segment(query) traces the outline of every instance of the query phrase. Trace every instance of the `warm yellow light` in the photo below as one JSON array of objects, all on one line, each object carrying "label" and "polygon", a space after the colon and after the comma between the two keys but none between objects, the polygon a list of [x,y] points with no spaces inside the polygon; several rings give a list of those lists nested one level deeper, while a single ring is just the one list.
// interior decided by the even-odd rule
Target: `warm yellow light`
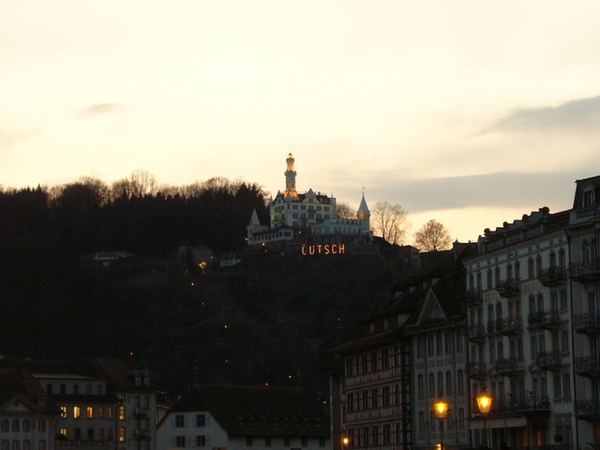
[{"label": "warm yellow light", "polygon": [[487,414],[490,412],[492,401],[492,397],[488,396],[485,392],[476,398],[479,409],[481,414]]},{"label": "warm yellow light", "polygon": [[342,439],[342,442],[345,447],[347,447],[349,443],[349,438],[346,436],[345,435]]},{"label": "warm yellow light", "polygon": [[448,403],[445,402],[441,400],[440,401],[435,403],[434,406],[434,410],[436,418],[441,419],[445,419],[448,411]]}]

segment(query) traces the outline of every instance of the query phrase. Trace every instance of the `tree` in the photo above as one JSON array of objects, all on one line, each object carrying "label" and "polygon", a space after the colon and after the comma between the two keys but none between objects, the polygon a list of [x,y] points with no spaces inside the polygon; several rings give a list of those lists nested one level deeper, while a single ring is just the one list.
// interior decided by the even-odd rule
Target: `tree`
[{"label": "tree", "polygon": [[356,211],[353,210],[349,203],[343,202],[339,202],[341,203],[337,203],[337,218],[346,219],[355,219],[356,217]]},{"label": "tree", "polygon": [[451,238],[447,229],[440,223],[433,219],[422,226],[415,234],[415,246],[422,251],[429,251],[446,250],[451,247]]},{"label": "tree", "polygon": [[400,245],[404,242],[406,233],[410,225],[407,218],[407,214],[400,204],[397,203],[393,205],[386,201],[376,203],[372,211],[370,221],[373,232],[391,244],[396,244]]}]

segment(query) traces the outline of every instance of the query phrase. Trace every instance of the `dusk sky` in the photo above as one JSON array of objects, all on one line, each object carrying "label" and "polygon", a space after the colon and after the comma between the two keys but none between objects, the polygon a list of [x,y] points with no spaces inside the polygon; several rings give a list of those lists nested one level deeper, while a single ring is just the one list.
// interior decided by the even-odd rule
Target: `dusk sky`
[{"label": "dusk sky", "polygon": [[554,212],[570,208],[576,180],[600,174],[600,1],[509,0],[407,1],[395,0],[117,0],[0,0],[0,186],[15,187],[64,184],[88,175],[110,183],[141,169],[151,172],[161,184],[184,185],[218,176],[258,183],[273,195],[285,188],[285,159],[290,150],[296,159],[298,192],[311,188],[358,207],[363,187],[370,208],[380,201],[401,204],[408,213],[413,232],[431,218],[445,224],[454,240],[476,240],[486,227],[493,229],[546,205]]}]

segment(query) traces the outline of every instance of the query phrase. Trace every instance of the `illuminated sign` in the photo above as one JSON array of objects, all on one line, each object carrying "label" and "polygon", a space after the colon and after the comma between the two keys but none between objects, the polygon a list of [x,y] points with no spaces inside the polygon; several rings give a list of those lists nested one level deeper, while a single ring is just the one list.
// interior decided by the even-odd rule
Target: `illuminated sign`
[{"label": "illuminated sign", "polygon": [[301,250],[302,255],[309,255],[326,254],[324,255],[333,254],[341,254],[345,253],[345,244],[334,244],[330,245],[302,245]]}]

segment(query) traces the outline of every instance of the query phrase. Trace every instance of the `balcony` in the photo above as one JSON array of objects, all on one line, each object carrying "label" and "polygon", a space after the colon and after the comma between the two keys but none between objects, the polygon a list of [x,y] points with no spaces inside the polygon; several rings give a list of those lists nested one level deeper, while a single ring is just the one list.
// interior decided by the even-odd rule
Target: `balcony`
[{"label": "balcony", "polygon": [[600,331],[600,313],[582,313],[574,315],[574,327],[575,331],[579,333],[590,334],[598,334]]},{"label": "balcony", "polygon": [[576,417],[588,421],[596,421],[600,420],[600,404],[599,400],[577,400],[575,406],[575,413]]},{"label": "balcony", "polygon": [[146,440],[150,439],[150,434],[149,430],[140,428],[138,428],[134,430],[134,439],[137,440]]},{"label": "balcony", "polygon": [[520,294],[520,288],[519,283],[515,280],[511,278],[507,278],[506,280],[500,281],[496,287],[498,294],[503,297],[509,299],[516,297]]},{"label": "balcony", "polygon": [[134,416],[139,418],[140,417],[144,417],[148,416],[149,412],[149,408],[143,407],[134,407],[133,412]]},{"label": "balcony", "polygon": [[478,305],[482,304],[482,293],[481,289],[468,289],[466,292],[466,301],[468,305]]},{"label": "balcony", "polygon": [[466,364],[466,372],[469,378],[480,380],[485,380],[487,376],[487,369],[485,363],[481,362],[471,362]]},{"label": "balcony", "polygon": [[499,333],[498,324],[499,321],[495,320],[491,320],[493,321],[488,321],[486,327],[488,336],[489,335],[494,335]]},{"label": "balcony", "polygon": [[485,339],[486,333],[486,332],[483,326],[479,325],[475,325],[467,328],[467,340],[474,342],[481,342]]},{"label": "balcony", "polygon": [[579,375],[595,379],[600,379],[600,362],[598,358],[589,356],[587,357],[579,357],[575,358],[574,365],[575,372]]},{"label": "balcony", "polygon": [[535,363],[539,368],[552,371],[559,371],[563,367],[561,363],[561,355],[557,352],[539,352],[536,356]]},{"label": "balcony", "polygon": [[505,318],[497,321],[498,322],[496,326],[499,332],[504,335],[513,335],[518,333],[522,333],[522,328],[523,326],[521,318]]},{"label": "balcony", "polygon": [[567,273],[565,267],[558,267],[554,266],[546,269],[542,269],[539,274],[538,278],[541,284],[545,287],[552,288],[565,285],[567,280]]},{"label": "balcony", "polygon": [[502,358],[497,360],[494,367],[498,374],[509,377],[516,377],[523,374],[525,370],[524,360],[521,358],[512,357],[510,358]]},{"label": "balcony", "polygon": [[570,276],[572,280],[582,283],[591,283],[600,280],[600,261],[590,261],[577,263],[574,262],[570,264]]},{"label": "balcony", "polygon": [[531,416],[550,416],[550,403],[547,397],[512,397],[508,394],[506,399],[499,398],[495,401],[492,408],[492,412],[494,413],[506,415]]},{"label": "balcony", "polygon": [[528,316],[528,328],[531,329],[538,328],[552,330],[560,325],[560,318],[558,312],[548,311],[537,311],[539,312],[530,313]]}]

